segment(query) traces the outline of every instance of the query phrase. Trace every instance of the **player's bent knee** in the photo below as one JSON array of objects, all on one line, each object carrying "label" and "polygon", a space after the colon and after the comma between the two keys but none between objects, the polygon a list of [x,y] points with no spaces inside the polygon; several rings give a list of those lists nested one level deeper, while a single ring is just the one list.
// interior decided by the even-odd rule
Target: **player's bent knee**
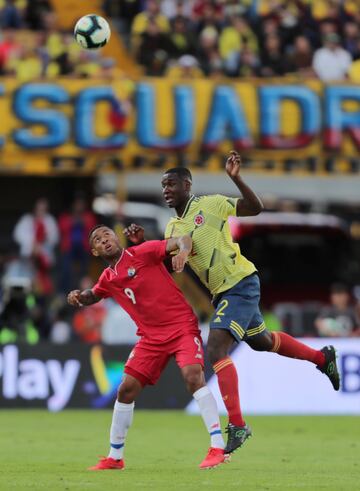
[{"label": "player's bent knee", "polygon": [[194,365],[188,366],[182,369],[183,374],[185,383],[187,388],[190,393],[193,393],[205,385],[205,381],[202,366],[200,365]]},{"label": "player's bent knee", "polygon": [[234,341],[231,335],[225,330],[215,329],[211,329],[208,340],[207,349],[207,353],[210,363],[213,365],[219,361],[227,356],[232,345]]},{"label": "player's bent knee", "polygon": [[120,386],[118,390],[118,401],[127,404],[133,403],[135,399],[138,394],[138,389],[135,383],[131,382],[125,380]]},{"label": "player's bent knee", "polygon": [[248,345],[253,349],[257,351],[269,351],[272,349],[273,345],[273,338],[270,332],[266,331],[265,331],[260,335],[255,337],[255,339],[251,340],[248,341]]},{"label": "player's bent knee", "polygon": [[207,348],[207,352],[210,363],[213,365],[227,356],[228,356],[228,351],[229,350],[224,347],[220,346],[208,346]]}]

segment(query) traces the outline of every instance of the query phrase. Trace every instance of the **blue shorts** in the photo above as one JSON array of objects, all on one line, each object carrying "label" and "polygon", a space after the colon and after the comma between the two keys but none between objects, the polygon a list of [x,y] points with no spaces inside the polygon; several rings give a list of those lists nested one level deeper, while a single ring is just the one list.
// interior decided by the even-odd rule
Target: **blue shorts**
[{"label": "blue shorts", "polygon": [[249,276],[244,278],[230,289],[219,294],[214,301],[215,312],[210,321],[210,329],[226,329],[231,333],[237,342],[250,340],[251,338],[263,333],[266,329],[265,323],[259,308],[260,294],[260,284],[258,275],[254,273]]}]

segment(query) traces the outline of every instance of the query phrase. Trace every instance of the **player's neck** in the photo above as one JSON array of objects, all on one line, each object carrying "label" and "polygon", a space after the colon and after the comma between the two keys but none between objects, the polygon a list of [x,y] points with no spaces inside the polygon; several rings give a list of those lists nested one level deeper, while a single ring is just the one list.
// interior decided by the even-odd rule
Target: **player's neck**
[{"label": "player's neck", "polygon": [[116,253],[113,257],[110,258],[110,257],[106,259],[106,261],[112,269],[113,268],[114,268],[116,264],[119,260],[123,253],[124,249],[120,249],[120,251]]},{"label": "player's neck", "polygon": [[186,208],[189,201],[192,197],[194,195],[190,194],[189,194],[187,198],[177,207],[175,209],[177,216],[180,217],[182,216]]}]

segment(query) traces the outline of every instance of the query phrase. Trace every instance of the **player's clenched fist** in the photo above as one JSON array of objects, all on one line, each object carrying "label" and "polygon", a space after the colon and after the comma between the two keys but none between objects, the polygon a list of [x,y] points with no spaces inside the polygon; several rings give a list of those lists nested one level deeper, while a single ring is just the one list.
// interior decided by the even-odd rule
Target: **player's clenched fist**
[{"label": "player's clenched fist", "polygon": [[241,164],[241,156],[235,151],[231,151],[229,156],[226,162],[225,168],[228,175],[232,178],[238,176],[240,172]]},{"label": "player's clenched fist", "polygon": [[182,272],[188,259],[188,252],[186,251],[180,251],[178,254],[172,257],[172,266],[174,271],[178,273]]},{"label": "player's clenched fist", "polygon": [[81,291],[79,290],[74,290],[70,292],[67,297],[67,300],[70,305],[79,307],[83,306],[83,305],[80,300]]},{"label": "player's clenched fist", "polygon": [[144,228],[136,224],[132,223],[129,227],[125,228],[123,232],[126,237],[129,238],[130,241],[135,244],[139,244],[143,242],[144,240]]}]

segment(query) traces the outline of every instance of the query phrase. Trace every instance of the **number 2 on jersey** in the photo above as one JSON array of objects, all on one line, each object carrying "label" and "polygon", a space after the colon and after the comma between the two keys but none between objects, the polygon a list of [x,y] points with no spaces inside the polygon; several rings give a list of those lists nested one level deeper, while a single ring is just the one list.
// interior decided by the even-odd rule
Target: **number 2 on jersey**
[{"label": "number 2 on jersey", "polygon": [[134,305],[136,304],[136,300],[135,295],[132,289],[128,288],[125,288],[124,291],[125,295],[131,300]]},{"label": "number 2 on jersey", "polygon": [[223,316],[225,315],[223,311],[224,310],[226,309],[229,303],[228,300],[224,299],[219,303],[218,307],[221,307],[216,311],[216,315],[219,316]]}]

